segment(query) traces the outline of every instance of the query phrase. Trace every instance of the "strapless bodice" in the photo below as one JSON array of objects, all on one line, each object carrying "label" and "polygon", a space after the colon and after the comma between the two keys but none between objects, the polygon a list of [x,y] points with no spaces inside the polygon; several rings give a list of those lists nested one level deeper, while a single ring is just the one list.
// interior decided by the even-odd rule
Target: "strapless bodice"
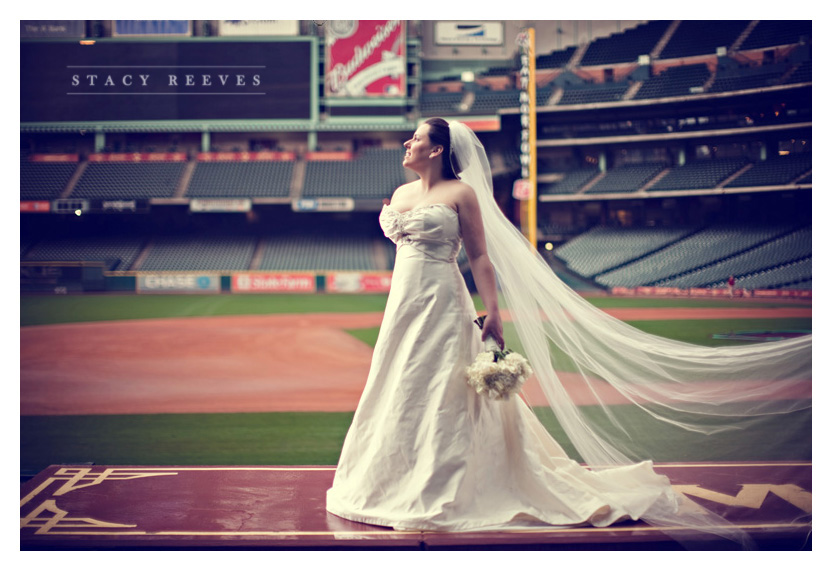
[{"label": "strapless bodice", "polygon": [[379,217],[381,227],[387,237],[396,244],[398,251],[405,246],[409,246],[431,259],[448,262],[455,262],[461,247],[460,225],[456,211],[449,205],[442,203],[435,203],[400,212],[384,204]]}]

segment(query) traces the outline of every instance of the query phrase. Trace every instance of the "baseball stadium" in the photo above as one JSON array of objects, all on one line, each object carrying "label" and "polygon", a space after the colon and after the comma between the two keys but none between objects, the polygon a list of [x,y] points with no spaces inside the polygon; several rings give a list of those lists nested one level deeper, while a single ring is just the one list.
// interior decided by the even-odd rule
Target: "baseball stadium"
[{"label": "baseball stadium", "polygon": [[[678,550],[684,547],[643,521],[608,526],[465,532],[406,531],[349,521],[326,512],[325,497],[367,378],[391,286],[396,247],[379,226],[379,213],[397,188],[417,178],[402,165],[406,143],[426,118],[463,122],[482,140],[492,171],[495,201],[563,283],[602,311],[647,333],[699,346],[761,346],[812,334],[812,20],[485,20],[20,20],[20,548],[27,551],[200,549],[361,550]],[[810,405],[788,415],[794,421],[761,423],[743,431],[688,437],[682,447],[663,428],[645,419],[633,437],[656,444],[655,471],[669,478],[674,489],[751,536],[760,550],[812,551],[812,422]],[[532,377],[522,397],[572,459],[582,462]],[[640,407],[599,390],[570,395],[589,414],[611,406],[625,415]],[[479,313],[485,312],[464,246],[456,260]],[[811,403],[811,381],[776,398]],[[692,545],[701,550],[736,550],[733,543],[711,538]],[[510,311],[504,312],[506,346],[519,344]]]}]

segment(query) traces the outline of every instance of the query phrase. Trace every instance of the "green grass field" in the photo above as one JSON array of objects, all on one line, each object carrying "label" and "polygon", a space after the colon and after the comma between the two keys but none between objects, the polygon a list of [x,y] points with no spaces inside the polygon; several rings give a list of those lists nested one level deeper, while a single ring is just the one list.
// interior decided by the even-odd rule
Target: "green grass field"
[{"label": "green grass field", "polygon": [[[185,414],[74,416],[21,416],[21,470],[31,474],[51,464],[92,462],[96,464],[145,465],[335,465],[352,415],[348,413],[250,413],[242,414]],[[219,295],[97,295],[27,296],[21,298],[20,327],[60,323],[109,320],[224,315],[244,315],[283,313],[383,311],[387,296],[380,295]],[[672,444],[668,431],[645,421],[637,427],[638,438],[651,439],[665,452],[655,461],[694,460],[811,460],[811,412],[799,414],[804,430],[787,434],[776,425],[762,425],[731,434],[688,439],[692,446],[683,450]],[[811,319],[733,319],[727,320],[675,321],[635,321],[632,325],[655,334],[704,345],[723,345],[733,343],[712,339],[713,334],[744,330],[812,330]],[[600,307],[779,307],[778,302],[754,302],[712,299],[660,299],[596,297],[589,300]],[[749,458],[726,457],[727,451],[736,449],[745,440],[772,443],[766,452],[749,452]],[[538,411],[539,416],[568,452],[577,457],[548,409]],[[373,346],[378,328],[350,330],[351,334]]]}]

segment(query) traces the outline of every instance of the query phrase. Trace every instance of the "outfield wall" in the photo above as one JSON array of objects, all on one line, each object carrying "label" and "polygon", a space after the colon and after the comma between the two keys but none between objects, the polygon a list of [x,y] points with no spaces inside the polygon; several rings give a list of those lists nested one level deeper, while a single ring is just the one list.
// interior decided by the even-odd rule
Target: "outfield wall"
[{"label": "outfield wall", "polygon": [[[251,293],[389,293],[392,277],[392,271],[367,272],[353,271],[282,272],[266,271],[215,272],[105,272],[101,263],[79,262],[21,262],[21,293],[133,292],[139,294],[177,293],[186,294],[227,293],[245,294]],[[643,286],[633,288],[613,287],[607,293],[617,296],[744,298],[812,298],[812,290],[788,289],[759,289],[751,290],[736,288],[732,294],[728,288],[680,288]]]},{"label": "outfield wall", "polygon": [[610,288],[610,294],[618,296],[681,297],[703,297],[742,298],[746,297],[763,298],[812,298],[812,290],[788,289],[751,289],[735,288],[733,293],[727,288],[682,288],[642,286],[634,288],[618,287]]},{"label": "outfield wall", "polygon": [[187,294],[234,293],[389,293],[392,271],[366,272],[336,271],[304,272],[249,271],[231,272],[103,272],[103,264],[59,262],[23,262],[21,266],[21,293],[32,293],[133,292],[139,294],[178,293]]}]

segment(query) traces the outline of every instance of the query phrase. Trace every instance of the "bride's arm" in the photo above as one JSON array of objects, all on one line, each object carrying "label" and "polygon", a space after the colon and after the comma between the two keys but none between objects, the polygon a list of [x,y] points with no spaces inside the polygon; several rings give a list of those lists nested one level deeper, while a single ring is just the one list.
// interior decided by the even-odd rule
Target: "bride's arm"
[{"label": "bride's arm", "polygon": [[487,317],[483,325],[482,332],[483,341],[489,335],[495,339],[502,349],[504,345],[502,323],[499,311],[496,278],[493,266],[488,255],[481,215],[477,199],[472,189],[466,185],[461,185],[460,191],[457,202],[461,231],[464,245],[478,292],[487,310]]}]

